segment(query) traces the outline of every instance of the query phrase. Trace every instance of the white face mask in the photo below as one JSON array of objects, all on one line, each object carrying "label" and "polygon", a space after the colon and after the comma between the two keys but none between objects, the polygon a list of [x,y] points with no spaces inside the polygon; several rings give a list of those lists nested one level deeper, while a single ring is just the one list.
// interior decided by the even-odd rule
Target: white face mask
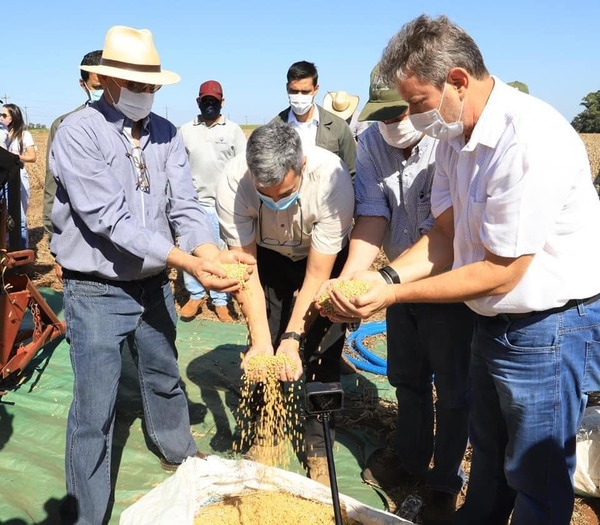
[{"label": "white face mask", "polygon": [[415,129],[412,123],[408,118],[395,123],[385,124],[384,122],[378,121],[378,127],[381,134],[387,144],[393,147],[403,149],[414,145],[422,138],[422,132]]},{"label": "white face mask", "polygon": [[120,95],[119,100],[116,104],[111,94],[112,101],[115,108],[128,118],[135,122],[142,120],[149,115],[152,108],[154,97],[154,93],[149,93],[145,92],[139,93],[135,93],[120,85]]},{"label": "white face mask", "polygon": [[303,115],[307,113],[313,105],[314,95],[294,94],[288,94],[289,102],[293,112],[297,115]]},{"label": "white face mask", "polygon": [[445,140],[460,136],[464,132],[463,124],[460,120],[464,106],[464,97],[462,102],[459,116],[456,122],[451,123],[447,123],[441,115],[440,111],[442,104],[447,83],[444,87],[439,107],[435,109],[421,113],[413,114],[409,115],[410,120],[416,129],[436,139]]}]

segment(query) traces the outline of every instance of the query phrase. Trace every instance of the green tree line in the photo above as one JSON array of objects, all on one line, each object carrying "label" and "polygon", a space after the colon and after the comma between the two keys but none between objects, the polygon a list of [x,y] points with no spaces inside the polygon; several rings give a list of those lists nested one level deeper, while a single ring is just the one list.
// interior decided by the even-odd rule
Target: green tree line
[{"label": "green tree line", "polygon": [[579,133],[600,133],[600,91],[592,92],[585,96],[580,104],[586,109],[576,116],[575,116],[571,124]]}]

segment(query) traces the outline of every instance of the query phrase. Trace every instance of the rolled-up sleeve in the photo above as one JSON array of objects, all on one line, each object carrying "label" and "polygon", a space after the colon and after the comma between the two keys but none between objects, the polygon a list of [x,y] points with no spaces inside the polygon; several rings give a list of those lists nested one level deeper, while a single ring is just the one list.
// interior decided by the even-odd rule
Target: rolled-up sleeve
[{"label": "rolled-up sleeve", "polygon": [[356,216],[379,216],[384,217],[389,221],[391,216],[383,178],[378,173],[377,165],[364,141],[359,138],[357,154],[355,185],[356,189]]},{"label": "rolled-up sleeve", "polygon": [[255,240],[257,215],[255,210],[258,197],[250,180],[245,160],[243,155],[238,155],[226,164],[217,188],[216,207],[222,236],[228,246],[246,246]]},{"label": "rolled-up sleeve", "polygon": [[343,248],[351,229],[354,210],[354,192],[350,174],[339,162],[337,167],[332,173],[330,178],[325,178],[331,190],[322,193],[323,197],[321,203],[322,212],[314,227],[311,238],[311,247],[321,253],[329,255],[338,253]]}]

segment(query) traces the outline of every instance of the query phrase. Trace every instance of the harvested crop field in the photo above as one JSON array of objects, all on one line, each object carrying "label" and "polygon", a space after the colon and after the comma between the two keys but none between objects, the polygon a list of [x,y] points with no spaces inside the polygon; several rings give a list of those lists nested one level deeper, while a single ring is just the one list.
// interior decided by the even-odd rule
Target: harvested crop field
[{"label": "harvested crop field", "polygon": [[[31,179],[31,200],[28,212],[28,220],[30,231],[30,246],[36,251],[36,262],[22,269],[40,287],[50,287],[56,290],[61,290],[62,286],[54,274],[54,266],[53,259],[49,251],[47,239],[44,235],[42,224],[42,206],[46,151],[47,132],[32,133],[38,149],[38,160],[35,164],[27,166]],[[578,498],[574,515],[571,522],[572,525],[599,525],[600,505],[599,500],[583,500]],[[600,180],[600,134],[583,134],[582,138],[588,151],[592,173],[592,178]],[[179,307],[187,301],[187,294],[184,289],[181,276],[176,272],[172,270],[171,275],[174,287],[176,300]],[[385,413],[373,423],[380,431],[383,424],[387,425],[390,431],[395,423],[394,417],[388,411],[393,411],[393,407],[386,407]],[[379,399],[363,399],[356,402],[362,413],[375,413]],[[199,317],[216,320],[215,313],[205,308]],[[465,460],[465,471],[469,469],[469,454]],[[406,487],[406,493],[414,491],[414,487]]]}]

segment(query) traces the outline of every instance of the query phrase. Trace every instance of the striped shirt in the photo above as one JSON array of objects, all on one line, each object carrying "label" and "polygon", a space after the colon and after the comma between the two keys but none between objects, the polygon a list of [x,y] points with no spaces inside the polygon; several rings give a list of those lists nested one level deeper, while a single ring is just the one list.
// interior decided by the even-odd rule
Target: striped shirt
[{"label": "striped shirt", "polygon": [[418,240],[420,236],[431,228],[433,224],[430,201],[432,182],[435,169],[435,152],[437,144],[436,140],[425,135],[413,149],[409,158],[404,158],[403,150],[388,145],[383,138],[377,125],[372,125],[359,136],[357,154],[355,187],[357,216],[380,216],[388,219],[388,226],[383,244],[384,251],[389,260],[393,260]]}]

